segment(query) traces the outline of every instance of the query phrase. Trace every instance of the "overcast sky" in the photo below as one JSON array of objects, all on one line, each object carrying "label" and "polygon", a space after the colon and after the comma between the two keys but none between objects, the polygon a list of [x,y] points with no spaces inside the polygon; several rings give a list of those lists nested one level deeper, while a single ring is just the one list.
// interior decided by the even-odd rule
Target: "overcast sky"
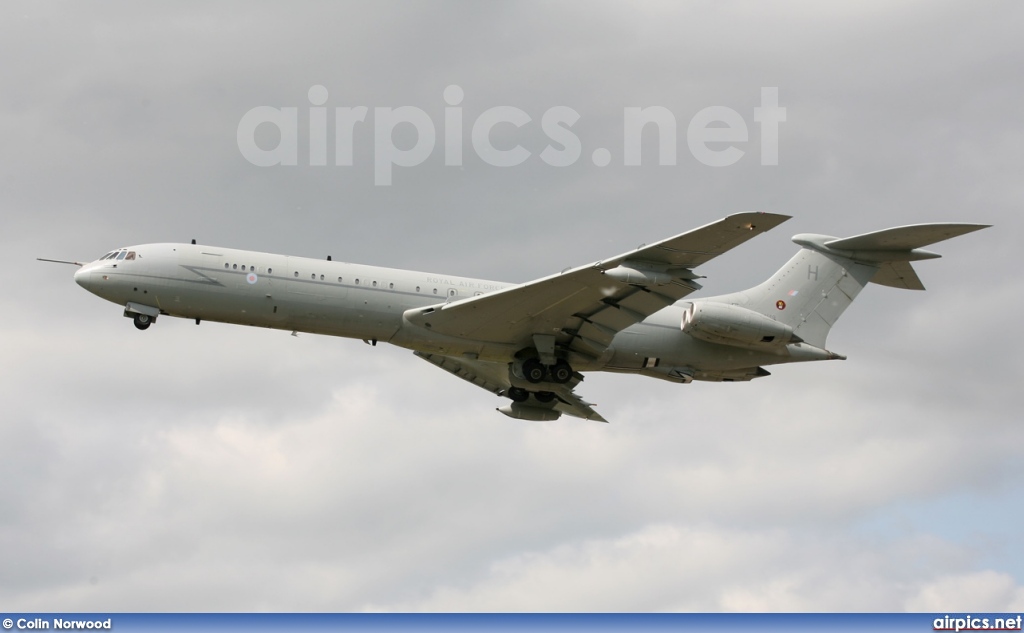
[{"label": "overcast sky", "polygon": [[[1024,197],[1023,4],[1015,2],[726,3],[161,3],[5,3],[0,11],[0,260],[6,273],[0,339],[0,606],[21,610],[616,610],[1024,610],[1024,450],[1020,251]],[[35,257],[88,260],[130,243],[187,241],[519,282],[606,257],[734,213],[755,210],[789,214],[795,219],[701,268],[708,295],[739,290],[764,280],[794,253],[791,236],[802,231],[846,236],[902,224],[954,220],[996,226],[934,247],[946,257],[917,265],[927,293],[868,286],[833,331],[828,346],[850,360],[774,369],[771,377],[748,384],[683,386],[630,376],[593,374],[578,388],[612,423],[513,421],[493,411],[504,402],[395,348],[339,339],[164,318],[145,332],[72,282],[72,267],[36,262]],[[374,108],[422,109],[437,128],[437,146],[422,165],[394,168],[391,186],[375,186]],[[298,108],[298,165],[258,167],[242,156],[236,135],[242,116],[256,107]],[[735,110],[749,128],[741,159],[725,167],[704,166],[687,148],[687,126],[699,111],[717,105]],[[645,131],[641,166],[624,166],[624,108],[654,106],[670,110],[678,124],[676,164],[659,166],[656,133]],[[521,128],[502,123],[490,137],[500,150],[522,145],[531,155],[516,167],[493,167],[473,152],[469,131],[482,112],[501,105],[519,108],[531,117]],[[582,157],[565,168],[544,163],[543,114],[558,105],[574,109]],[[776,87],[787,118],[780,126],[778,166],[761,165],[760,127],[753,117],[764,87]],[[309,164],[309,89],[324,86],[330,133],[327,166]],[[463,165],[444,165],[445,88],[462,88]],[[352,166],[334,165],[334,107],[368,107],[354,134]],[[408,123],[395,129],[395,146],[408,150],[417,140]],[[264,124],[255,138],[267,150],[277,139]],[[608,149],[610,165],[594,165],[596,149]]]}]

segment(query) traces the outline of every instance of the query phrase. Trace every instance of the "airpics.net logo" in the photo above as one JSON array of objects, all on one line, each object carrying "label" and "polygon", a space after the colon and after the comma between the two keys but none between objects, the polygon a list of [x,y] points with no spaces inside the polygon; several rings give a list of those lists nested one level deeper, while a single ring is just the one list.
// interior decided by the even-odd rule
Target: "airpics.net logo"
[{"label": "airpics.net logo", "polygon": [[[367,121],[369,106],[336,106],[333,113],[334,167],[353,166],[358,125],[371,129],[375,185],[392,185],[393,167],[416,167],[431,158],[438,146],[438,127],[425,110],[414,106],[373,107],[372,124]],[[463,166],[464,136],[468,126],[471,149],[482,162],[495,167],[514,167],[534,158],[534,154],[520,144],[499,148],[491,140],[495,128],[523,130],[538,123],[523,109],[506,105],[486,109],[470,122],[463,121],[464,90],[459,85],[450,85],[443,90],[444,113],[441,131],[445,167]],[[257,167],[300,165],[299,107],[257,106],[244,113],[237,127],[237,145],[243,157]],[[684,137],[691,157],[707,167],[726,167],[737,163],[748,153],[743,147],[751,138],[747,120],[731,107],[716,105],[703,108],[688,121]],[[641,166],[643,132],[651,126],[656,130],[658,166],[678,165],[677,141],[679,126],[673,111],[663,106],[624,107],[622,166]],[[549,143],[536,156],[545,165],[564,168],[576,164],[583,155],[583,144],[573,128],[582,116],[570,106],[554,106],[542,113],[539,126]],[[753,108],[752,120],[760,131],[760,165],[779,165],[779,125],[786,121],[786,108],[778,106],[778,87],[762,87],[760,105]],[[328,166],[328,90],[320,84],[308,89],[308,129],[304,129],[309,166]],[[590,151],[589,160],[598,167],[606,167],[614,161],[612,151],[601,146]],[[278,138],[275,147],[261,147],[257,140],[258,127],[275,127]],[[408,125],[415,131],[415,142],[406,148],[395,143],[395,132]]]}]

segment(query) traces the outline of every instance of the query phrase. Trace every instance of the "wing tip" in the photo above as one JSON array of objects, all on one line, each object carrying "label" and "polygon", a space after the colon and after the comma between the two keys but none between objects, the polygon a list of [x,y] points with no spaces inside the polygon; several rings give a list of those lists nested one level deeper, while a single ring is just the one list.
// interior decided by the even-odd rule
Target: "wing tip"
[{"label": "wing tip", "polygon": [[754,211],[730,215],[725,218],[727,220],[732,220],[740,223],[739,228],[755,231],[764,232],[776,227],[793,218],[789,215],[759,211]]}]

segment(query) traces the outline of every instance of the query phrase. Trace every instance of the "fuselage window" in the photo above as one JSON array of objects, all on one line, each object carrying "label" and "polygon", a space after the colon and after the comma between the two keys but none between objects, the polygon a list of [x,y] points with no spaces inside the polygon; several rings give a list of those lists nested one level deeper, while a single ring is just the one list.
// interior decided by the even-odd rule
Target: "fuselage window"
[{"label": "fuselage window", "polygon": [[230,268],[230,264],[226,263],[224,265],[225,269],[229,269]]},{"label": "fuselage window", "polygon": [[314,280],[316,279],[316,276],[314,272],[312,275],[311,273],[311,279]]},{"label": "fuselage window", "polygon": [[237,269],[237,264],[235,264],[231,267],[234,269]]},{"label": "fuselage window", "polygon": [[453,297],[456,296],[457,292],[455,289],[450,289],[448,293],[449,297]]},{"label": "fuselage window", "polygon": [[420,286],[416,286],[416,292],[420,292],[421,290]]},{"label": "fuselage window", "polygon": [[435,294],[435,296],[438,292],[437,288],[434,288],[433,290],[433,294]]},{"label": "fuselage window", "polygon": [[389,289],[394,289],[394,285],[393,283],[389,283]]},{"label": "fuselage window", "polygon": [[272,274],[272,268],[268,268],[267,270],[267,274]]},{"label": "fuselage window", "polygon": [[297,271],[294,272],[294,277],[298,278],[297,277],[299,276],[299,272]]},{"label": "fuselage window", "polygon": [[377,287],[377,281],[373,281],[372,284],[373,287]]},{"label": "fuselage window", "polygon": [[325,277],[322,273],[320,276],[320,280],[322,281],[326,278]]},{"label": "fuselage window", "polygon": [[118,253],[117,260],[119,260],[119,261],[124,259],[127,253],[126,251],[122,251]]},{"label": "fuselage window", "polygon": [[342,283],[343,279],[342,277],[338,277],[338,283]]},{"label": "fuselage window", "polygon": [[357,277],[355,280],[355,285],[359,285],[360,283],[360,281]]}]

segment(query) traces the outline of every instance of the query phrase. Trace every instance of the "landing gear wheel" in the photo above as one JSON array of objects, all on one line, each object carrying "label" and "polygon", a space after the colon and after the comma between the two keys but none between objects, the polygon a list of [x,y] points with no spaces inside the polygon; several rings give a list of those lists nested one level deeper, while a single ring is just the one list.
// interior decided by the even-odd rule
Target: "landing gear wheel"
[{"label": "landing gear wheel", "polygon": [[139,313],[133,314],[133,322],[136,328],[140,330],[145,330],[149,328],[153,321],[151,316]]},{"label": "landing gear wheel", "polygon": [[513,402],[522,402],[526,401],[529,397],[529,393],[527,390],[517,387],[511,387],[506,394]]},{"label": "landing gear wheel", "polygon": [[525,379],[532,383],[539,383],[544,380],[546,372],[545,367],[536,359],[528,359],[522,363],[522,371]]},{"label": "landing gear wheel", "polygon": [[536,392],[534,395],[538,402],[545,403],[552,402],[555,398],[555,394],[551,392],[542,391],[540,392]]},{"label": "landing gear wheel", "polygon": [[559,384],[565,384],[573,377],[573,371],[570,365],[564,360],[560,360],[549,368],[549,374],[552,381]]}]

